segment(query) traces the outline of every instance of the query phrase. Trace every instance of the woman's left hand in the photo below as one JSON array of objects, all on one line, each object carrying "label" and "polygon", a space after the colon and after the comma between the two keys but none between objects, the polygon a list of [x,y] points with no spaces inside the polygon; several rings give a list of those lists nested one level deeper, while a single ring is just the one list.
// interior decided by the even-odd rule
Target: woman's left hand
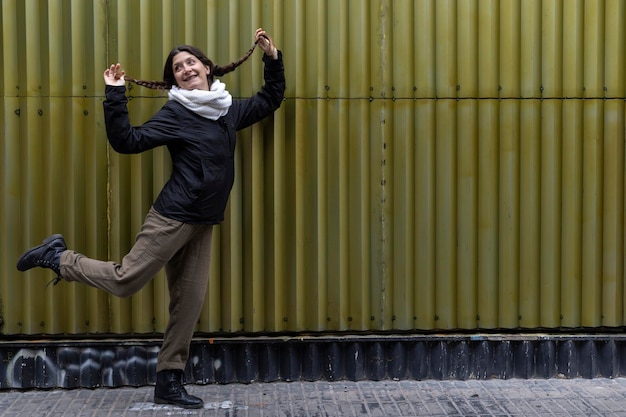
[{"label": "woman's left hand", "polygon": [[255,39],[259,47],[263,50],[265,54],[275,59],[279,58],[278,57],[278,53],[277,49],[274,44],[272,39],[262,28],[258,28],[255,33]]}]

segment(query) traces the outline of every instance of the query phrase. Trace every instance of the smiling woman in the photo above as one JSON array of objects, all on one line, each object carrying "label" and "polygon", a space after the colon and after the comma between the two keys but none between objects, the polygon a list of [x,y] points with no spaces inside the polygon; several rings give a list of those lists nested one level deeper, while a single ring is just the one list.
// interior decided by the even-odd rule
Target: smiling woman
[{"label": "smiling woman", "polygon": [[204,65],[196,56],[186,51],[182,51],[174,56],[172,64],[175,79],[178,87],[189,90],[197,89],[208,90],[209,88],[208,76],[210,75],[210,69],[208,65]]},{"label": "smiling woman", "polygon": [[104,105],[106,131],[110,145],[119,153],[138,153],[160,146],[167,146],[173,162],[172,175],[149,211],[133,246],[121,263],[91,259],[67,248],[63,236],[56,234],[44,240],[42,244],[26,251],[18,260],[17,270],[24,271],[38,266],[54,270],[58,275],[55,285],[61,279],[83,283],[121,297],[129,297],[146,285],[161,269],[165,268],[170,296],[170,316],[157,362],[157,378],[154,397],[155,402],[173,404],[188,408],[201,408],[204,401],[187,393],[183,385],[183,375],[189,355],[190,343],[203,304],[207,286],[213,225],[223,222],[226,204],[234,182],[234,156],[236,132],[269,116],[281,105],[285,88],[285,82],[282,56],[269,36],[260,28],[255,31],[256,42],[263,51],[265,85],[255,96],[234,101],[223,83],[213,78],[234,70],[252,54],[254,46],[240,59],[226,66],[215,66],[202,51],[192,46],[173,48],[165,62],[163,82],[132,81],[149,88],[170,88],[168,102],[149,120],[141,126],[131,126],[128,113],[124,71],[119,63],[112,65],[104,71],[106,99]]}]

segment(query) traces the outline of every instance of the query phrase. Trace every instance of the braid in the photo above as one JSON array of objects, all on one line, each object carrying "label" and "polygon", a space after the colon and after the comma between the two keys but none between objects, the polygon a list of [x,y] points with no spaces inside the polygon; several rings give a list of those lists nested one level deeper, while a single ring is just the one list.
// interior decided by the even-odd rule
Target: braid
[{"label": "braid", "polygon": [[[252,46],[242,57],[235,61],[227,65],[221,66],[216,65],[213,69],[213,76],[222,76],[228,73],[233,71],[240,65],[248,59],[252,54],[258,43],[257,39]],[[265,37],[267,40],[267,36],[262,36]]]},{"label": "braid", "polygon": [[130,82],[149,88],[163,90],[172,88],[176,83],[175,77],[172,68],[173,57],[177,54],[184,51],[188,52],[196,57],[211,69],[210,74],[208,77],[209,82],[209,86],[212,84],[214,76],[222,76],[233,71],[250,57],[257,45],[258,39],[247,52],[239,59],[227,65],[221,66],[215,65],[206,57],[204,53],[197,48],[189,45],[182,45],[175,48],[171,51],[165,63],[164,70],[163,81],[154,81],[138,80],[128,76],[124,76],[124,80]]},{"label": "braid", "polygon": [[163,81],[154,81],[138,80],[126,75],[124,78],[125,81],[132,82],[138,85],[153,89],[159,89],[161,90],[168,89],[172,87]]}]

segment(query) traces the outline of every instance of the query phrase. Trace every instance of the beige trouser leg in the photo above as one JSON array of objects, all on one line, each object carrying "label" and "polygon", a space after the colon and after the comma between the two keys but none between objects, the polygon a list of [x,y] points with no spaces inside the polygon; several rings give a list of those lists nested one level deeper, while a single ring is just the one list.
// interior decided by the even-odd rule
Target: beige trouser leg
[{"label": "beige trouser leg", "polygon": [[212,234],[212,227],[208,226],[200,232],[167,263],[166,269],[170,298],[169,312],[170,318],[165,332],[163,344],[158,356],[157,371],[168,369],[184,369],[189,355],[190,343],[200,315],[206,293],[208,281]]},{"label": "beige trouser leg", "polygon": [[103,290],[120,297],[127,297],[136,293],[165,266],[170,294],[170,319],[164,336],[164,340],[158,361],[157,370],[168,369],[184,369],[188,356],[189,346],[204,300],[208,278],[212,226],[188,224],[169,219],[151,209],[146,218],[133,247],[123,259],[121,264],[91,259],[70,250],[63,252],[60,262],[61,276],[69,281],[80,282]]}]

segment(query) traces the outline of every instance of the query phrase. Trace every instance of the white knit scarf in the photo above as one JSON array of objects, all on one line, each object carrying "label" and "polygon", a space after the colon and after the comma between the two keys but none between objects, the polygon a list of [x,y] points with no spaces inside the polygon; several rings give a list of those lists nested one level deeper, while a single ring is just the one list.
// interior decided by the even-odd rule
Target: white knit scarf
[{"label": "white knit scarf", "polygon": [[216,79],[210,87],[210,90],[198,90],[200,89],[188,90],[182,89],[177,86],[172,86],[168,94],[169,99],[177,101],[188,109],[202,116],[211,120],[215,120],[227,114],[232,102],[232,95],[225,89],[225,84]]}]

